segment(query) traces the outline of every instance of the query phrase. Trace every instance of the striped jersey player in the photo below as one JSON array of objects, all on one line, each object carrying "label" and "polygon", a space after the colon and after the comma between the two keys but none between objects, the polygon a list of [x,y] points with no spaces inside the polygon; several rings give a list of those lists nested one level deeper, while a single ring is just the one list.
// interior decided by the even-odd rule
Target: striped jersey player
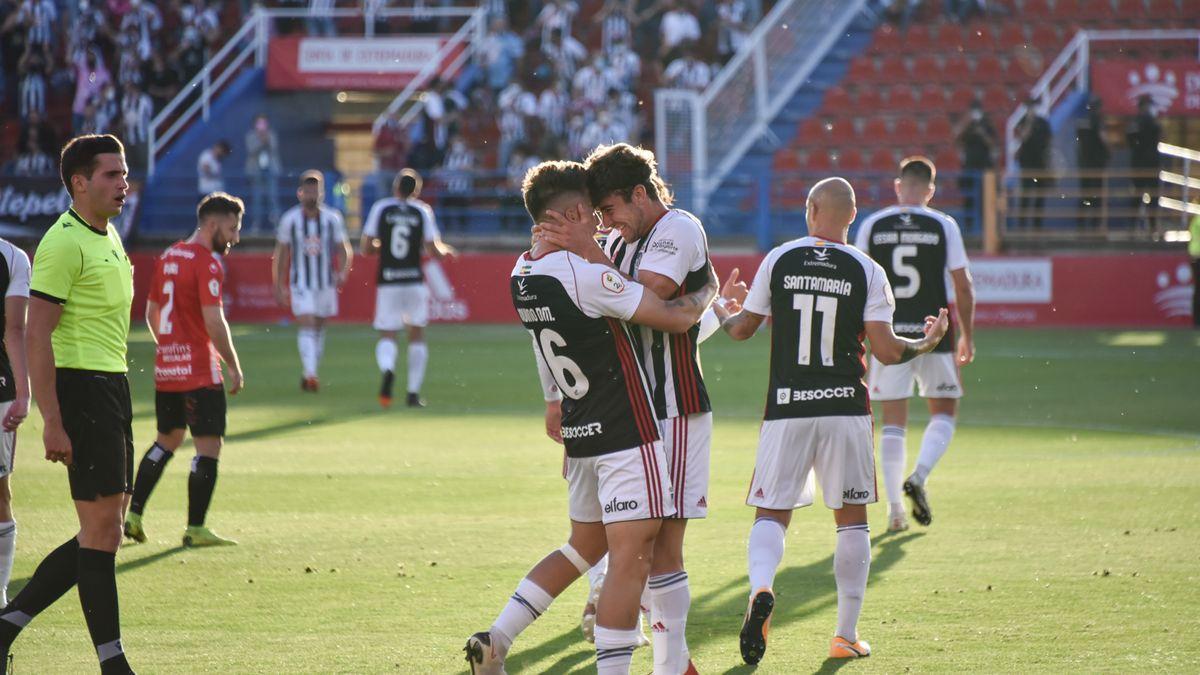
[{"label": "striped jersey player", "polygon": [[[517,314],[531,336],[550,416],[559,416],[558,435],[565,448],[565,468],[572,533],[569,543],[545,558],[525,578],[490,629],[469,638],[465,651],[474,673],[500,673],[513,640],[564,590],[608,550],[613,559],[611,573],[603,587],[595,631],[598,670],[602,673],[628,673],[633,650],[638,643],[639,599],[647,579],[654,542],[663,521],[674,513],[671,485],[647,381],[626,320],[672,332],[684,332],[698,320],[715,293],[715,282],[673,300],[663,300],[636,282],[625,279],[610,266],[592,263],[543,240],[518,259],[511,276],[510,289]],[[585,169],[579,163],[547,161],[533,168],[524,180],[526,208],[536,220],[553,208],[583,237],[595,230],[594,212],[587,198]]]}]

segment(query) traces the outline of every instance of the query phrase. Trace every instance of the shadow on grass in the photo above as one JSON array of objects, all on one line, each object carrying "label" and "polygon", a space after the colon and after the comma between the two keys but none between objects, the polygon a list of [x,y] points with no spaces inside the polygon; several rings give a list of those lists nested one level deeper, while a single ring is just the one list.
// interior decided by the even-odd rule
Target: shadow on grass
[{"label": "shadow on grass", "polygon": [[377,411],[356,413],[340,411],[335,414],[327,414],[305,419],[296,419],[252,429],[227,434],[224,438],[226,442],[233,442],[265,439],[310,427],[316,427],[331,423],[341,423],[379,414]]},{"label": "shadow on grass", "polygon": [[[833,573],[833,554],[821,559],[801,566],[789,566],[785,560],[774,581],[777,600],[771,622],[775,630],[836,606],[836,584]],[[688,644],[693,648],[718,640],[727,640],[736,645],[749,592],[748,577],[741,575],[715,590],[693,599],[689,615]],[[544,672],[566,672],[579,665],[590,665],[595,651],[584,642],[577,628],[573,627],[563,633],[528,649],[517,648],[507,661],[513,671],[520,671],[522,666],[559,655],[559,660]],[[871,579],[894,566],[905,557],[904,544],[924,536],[921,532],[880,534],[872,540],[873,556],[870,575]],[[833,673],[848,664],[850,660],[826,659],[817,673]],[[826,650],[830,631],[814,637],[811,645],[796,646],[806,649]],[[740,675],[754,672],[756,667],[739,664],[721,671],[729,675]],[[713,620],[724,622],[726,616],[729,622],[712,631]],[[717,671],[713,664],[706,664],[705,671]]]},{"label": "shadow on grass", "polygon": [[[118,563],[115,568],[117,575],[130,571],[164,560],[185,550],[181,544],[140,558]],[[26,577],[10,581],[8,592],[10,598],[15,598],[28,583],[31,577]]]}]

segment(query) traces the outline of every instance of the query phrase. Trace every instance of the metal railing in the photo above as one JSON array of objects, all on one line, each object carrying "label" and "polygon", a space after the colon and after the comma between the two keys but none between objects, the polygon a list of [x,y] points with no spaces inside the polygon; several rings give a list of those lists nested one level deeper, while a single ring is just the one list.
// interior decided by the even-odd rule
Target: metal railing
[{"label": "metal railing", "polygon": [[[1086,92],[1089,87],[1089,67],[1093,42],[1132,41],[1195,40],[1200,55],[1200,30],[1079,30],[1047,68],[1028,93],[1032,97],[1038,98],[1046,111],[1052,111],[1071,91]],[[1005,127],[1007,168],[1011,172],[1016,169],[1016,154],[1019,143],[1017,128],[1025,110],[1023,101],[1008,117]]]},{"label": "metal railing", "polygon": [[862,12],[867,0],[781,0],[752,32],[745,44],[703,93],[677,90],[659,90],[655,93],[656,151],[663,173],[691,196],[688,201],[697,212],[704,213],[711,195],[756,142],[769,132],[769,125],[841,37],[847,26]]},{"label": "metal railing", "polygon": [[[1191,195],[1193,190],[1200,196],[1200,151],[1162,142],[1158,145],[1158,151],[1167,161],[1180,164],[1179,172],[1163,170],[1158,175],[1160,183],[1170,187],[1166,189],[1180,189],[1180,198],[1169,197],[1160,193],[1157,206],[1180,213],[1180,230],[1188,230],[1191,216],[1200,216],[1200,199]],[[1195,169],[1198,175],[1192,176]]]},{"label": "metal railing", "polygon": [[[204,66],[151,121],[147,145],[147,174],[154,176],[157,161],[186,128],[198,118],[207,121],[213,100],[234,76],[244,71],[253,56],[253,67],[262,68],[267,64],[268,49],[274,21],[278,19],[314,19],[363,18],[363,37],[374,37],[376,20],[392,18],[431,19],[467,19],[466,25],[452,36],[449,43],[461,44],[468,26],[472,26],[476,36],[482,35],[484,10],[479,6],[463,7],[387,8],[378,11],[356,8],[333,9],[315,14],[307,8],[255,8],[235,34],[206,62]],[[427,80],[450,52],[444,46],[413,81]],[[457,70],[462,67],[464,60],[460,57],[450,64]]]}]

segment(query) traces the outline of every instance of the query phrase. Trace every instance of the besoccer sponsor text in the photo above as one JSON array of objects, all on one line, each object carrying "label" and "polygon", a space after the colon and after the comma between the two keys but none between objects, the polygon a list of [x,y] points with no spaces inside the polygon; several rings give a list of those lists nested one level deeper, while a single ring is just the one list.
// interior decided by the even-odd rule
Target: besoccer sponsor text
[{"label": "besoccer sponsor text", "polygon": [[785,404],[791,402],[804,402],[831,399],[837,399],[854,398],[856,389],[852,386],[799,390],[801,389],[777,388],[777,404]]},{"label": "besoccer sponsor text", "polygon": [[572,439],[597,436],[603,433],[601,422],[594,422],[588,424],[576,426],[561,426],[561,434],[563,439]]}]

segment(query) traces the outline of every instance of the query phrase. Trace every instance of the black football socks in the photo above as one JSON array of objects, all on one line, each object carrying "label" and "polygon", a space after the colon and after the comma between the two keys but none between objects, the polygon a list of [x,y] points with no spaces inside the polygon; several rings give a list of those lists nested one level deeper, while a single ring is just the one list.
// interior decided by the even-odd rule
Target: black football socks
[{"label": "black football socks", "polygon": [[156,442],[147,450],[141,461],[138,469],[129,509],[135,514],[142,515],[146,503],[174,453],[167,450]]},{"label": "black football socks", "polygon": [[118,594],[115,573],[115,553],[87,548],[79,548],[77,557],[78,573],[78,591],[85,620],[99,659],[102,673],[129,673],[130,669],[121,645]]},{"label": "black football socks", "polygon": [[6,654],[13,641],[25,626],[42,611],[51,605],[76,584],[78,577],[80,548],[77,539],[73,537],[45,557],[36,569],[30,580],[20,592],[0,613],[0,657]]},{"label": "black football socks", "polygon": [[204,525],[206,516],[216,484],[218,472],[218,459],[197,455],[193,460],[188,482],[189,505],[188,510],[188,527]]}]

